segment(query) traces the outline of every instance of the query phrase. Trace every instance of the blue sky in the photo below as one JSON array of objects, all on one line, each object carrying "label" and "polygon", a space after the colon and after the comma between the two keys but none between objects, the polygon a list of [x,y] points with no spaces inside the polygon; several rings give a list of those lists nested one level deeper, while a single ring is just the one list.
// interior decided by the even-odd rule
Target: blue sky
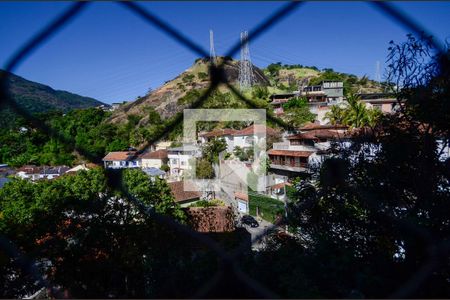
[{"label": "blue sky", "polygon": [[[144,95],[149,88],[156,88],[166,81],[172,79],[191,65],[198,56],[116,3],[97,2],[91,4],[73,21],[36,51],[16,69],[15,73],[28,79],[49,85],[56,89],[61,89],[96,98],[107,103],[134,99],[140,95]],[[389,40],[404,41],[407,31],[365,2],[308,2],[295,11],[256,40],[250,43],[250,54],[253,63],[260,67],[279,61],[290,64],[314,65],[320,68],[332,68],[338,71],[374,77],[377,60],[384,66]],[[268,2],[138,2],[144,7],[169,23],[209,51],[209,28],[214,30],[216,54],[222,55],[237,41],[242,30],[251,30],[266,17],[287,3]],[[51,20],[73,3],[66,2],[18,2],[14,3],[0,2],[0,63],[3,68],[6,62],[18,48]],[[394,6],[399,8],[442,41],[450,38],[450,2],[395,2]]]}]

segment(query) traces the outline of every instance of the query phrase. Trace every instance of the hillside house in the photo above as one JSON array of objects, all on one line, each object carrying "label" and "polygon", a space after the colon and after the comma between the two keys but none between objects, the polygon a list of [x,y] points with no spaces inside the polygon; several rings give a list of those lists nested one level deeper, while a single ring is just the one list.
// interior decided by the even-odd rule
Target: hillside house
[{"label": "hillside house", "polygon": [[234,204],[236,207],[238,212],[244,214],[248,214],[249,212],[249,198],[247,193],[243,192],[235,192],[234,195],[235,199],[235,204]]},{"label": "hillside house", "polygon": [[66,171],[67,174],[78,173],[76,172],[83,171],[87,171],[99,166],[95,164],[91,163],[86,163],[88,164],[81,164],[74,167]]},{"label": "hillside house", "polygon": [[181,177],[186,170],[190,170],[192,168],[190,164],[190,160],[201,157],[201,153],[200,148],[194,145],[186,145],[183,147],[179,147],[171,148],[167,149],[168,153],[168,164],[170,168],[170,176],[177,178],[181,178]]},{"label": "hillside house", "polygon": [[299,96],[299,92],[293,92],[293,93],[273,94],[270,97],[271,101],[270,103],[273,107],[276,115],[280,115],[284,113],[283,109],[283,105],[287,102],[292,98]]},{"label": "hillside house", "polygon": [[220,138],[224,139],[227,145],[227,152],[232,152],[234,147],[234,135],[238,130],[227,128],[223,129],[217,129],[210,132],[206,132],[199,134],[200,141],[202,144],[206,143],[215,138]]},{"label": "hillside house", "polygon": [[398,102],[396,98],[392,95],[387,93],[371,93],[367,94],[358,94],[362,102],[366,103],[366,107],[371,108],[379,109],[381,112],[386,113],[393,113],[397,107],[398,106]]},{"label": "hillside house", "polygon": [[322,107],[338,104],[342,102],[344,98],[343,91],[343,82],[339,81],[322,81],[320,85],[308,86],[303,87],[301,90],[290,93],[274,94],[270,96],[271,100],[271,105],[273,106],[275,114],[280,115],[284,114],[283,105],[291,99],[295,97],[305,97],[307,100],[310,107],[310,111],[315,114],[318,114],[318,110]]},{"label": "hillside house", "polygon": [[299,174],[304,173],[308,173],[311,166],[315,164],[320,164],[326,156],[333,140],[343,140],[348,138],[347,130],[347,126],[323,125],[314,123],[310,123],[300,128],[299,133],[290,135],[282,142],[273,144],[273,149],[268,151],[270,162],[271,171],[276,174],[290,177],[294,177]]},{"label": "hillside house", "polygon": [[195,202],[199,201],[202,195],[202,193],[197,191],[185,191],[184,186],[184,181],[177,181],[175,182],[169,182],[168,184],[174,197],[175,202],[181,206],[182,207],[186,207],[190,205]]},{"label": "hillside house", "polygon": [[134,168],[139,167],[139,161],[136,156],[136,151],[119,151],[115,152],[109,152],[103,159],[105,169],[106,168],[114,169],[129,168]]},{"label": "hillside house", "polygon": [[144,153],[139,156],[140,163],[140,167],[143,168],[154,168],[161,169],[162,166],[167,164],[168,162],[168,151],[165,149],[160,149],[155,151]]},{"label": "hillside house", "polygon": [[32,165],[28,165],[22,167],[17,170],[16,176],[17,176],[23,179],[28,179],[33,181],[37,180],[46,179],[51,180],[61,176],[69,170],[70,168],[66,166],[58,166],[54,167],[48,166],[40,166],[40,167]]},{"label": "hillside house", "polygon": [[271,136],[275,136],[279,135],[279,131],[261,124],[255,124],[238,131],[233,134],[233,147],[240,147],[244,149],[252,148],[254,145],[259,143],[264,138],[266,139]]}]

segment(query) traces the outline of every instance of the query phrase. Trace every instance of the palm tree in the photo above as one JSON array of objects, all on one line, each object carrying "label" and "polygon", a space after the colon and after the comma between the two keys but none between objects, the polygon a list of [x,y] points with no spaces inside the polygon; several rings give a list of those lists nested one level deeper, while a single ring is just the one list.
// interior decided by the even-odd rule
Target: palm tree
[{"label": "palm tree", "polygon": [[325,115],[326,118],[329,119],[329,120],[332,125],[343,124],[345,117],[345,109],[337,105],[333,105],[330,110]]},{"label": "palm tree", "polygon": [[358,128],[364,126],[368,124],[368,111],[364,103],[361,101],[359,96],[353,93],[347,96],[347,100],[348,106],[345,115],[344,120],[344,124],[353,127]]},{"label": "palm tree", "polygon": [[366,126],[374,126],[378,120],[381,114],[380,110],[366,108],[366,104],[361,101],[359,96],[354,93],[349,93],[346,100],[347,104],[344,108],[336,105],[332,106],[330,111],[325,115],[330,121],[332,125],[340,124],[349,126],[355,128]]}]

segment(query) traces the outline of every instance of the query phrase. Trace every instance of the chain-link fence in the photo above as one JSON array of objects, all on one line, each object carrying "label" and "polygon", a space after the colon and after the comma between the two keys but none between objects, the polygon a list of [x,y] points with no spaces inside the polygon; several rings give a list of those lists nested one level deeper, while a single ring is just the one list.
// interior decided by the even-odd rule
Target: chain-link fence
[{"label": "chain-link fence", "polygon": [[[120,190],[142,212],[158,222],[166,224],[174,229],[199,241],[215,252],[220,261],[217,274],[200,286],[194,297],[201,297],[206,295],[220,280],[225,268],[229,269],[240,282],[251,289],[256,297],[275,298],[280,296],[247,274],[241,267],[238,257],[249,246],[244,243],[232,251],[227,251],[213,239],[175,221],[170,217],[159,214],[135,197],[129,194],[122,184],[118,184],[110,188]],[[59,32],[65,25],[77,17],[91,4],[87,2],[77,2],[71,6],[21,47],[16,52],[6,65],[6,74],[1,80],[1,104],[8,106],[25,118],[35,127],[69,145],[88,160],[95,161],[97,157],[82,147],[75,146],[75,142],[43,123],[13,100],[9,95],[8,84],[9,72],[13,72],[21,64],[43,43]],[[146,21],[148,25],[154,27],[168,36],[182,46],[201,57],[209,57],[209,52],[171,25],[137,3],[129,2],[118,2],[117,5],[131,11],[138,17]],[[397,291],[392,294],[393,297],[407,297],[413,294],[419,285],[432,274],[439,262],[438,257],[448,254],[450,245],[448,243],[441,245],[432,245],[434,248],[427,261],[411,276],[409,281],[398,287]],[[0,240],[0,247],[7,255],[16,260],[25,273],[32,275],[41,287],[45,287],[56,297],[66,297],[40,274],[33,261],[28,260],[12,242],[3,237]],[[195,101],[188,108],[200,108],[207,99],[220,85],[224,85],[230,89],[233,94],[249,106],[255,108],[260,108],[255,102],[247,98],[228,81],[224,74],[224,63],[210,66],[210,84],[206,91]],[[287,3],[249,31],[248,41],[254,40],[282,21],[290,14],[302,8],[303,2],[298,1]],[[382,12],[385,16],[414,34],[419,35],[427,32],[415,22],[386,2],[368,2],[374,9]],[[182,115],[178,115],[163,131],[150,140],[146,144],[140,151],[168,136],[171,131],[182,122]],[[430,238],[426,232],[412,224],[387,216],[382,216],[386,222],[403,222],[402,226],[431,243]],[[289,124],[274,116],[268,115],[269,120],[286,129],[292,129]],[[241,49],[241,41],[237,41],[225,55],[231,57]],[[272,228],[270,227],[251,241],[252,245],[265,237]],[[434,43],[434,48],[439,51],[444,51],[440,44]]]}]

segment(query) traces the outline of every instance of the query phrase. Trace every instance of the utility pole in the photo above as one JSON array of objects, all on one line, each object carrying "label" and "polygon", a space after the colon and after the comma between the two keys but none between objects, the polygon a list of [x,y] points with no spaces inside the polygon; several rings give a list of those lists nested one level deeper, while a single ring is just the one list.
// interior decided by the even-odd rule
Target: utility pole
[{"label": "utility pole", "polygon": [[217,64],[216,53],[215,55],[214,41],[213,30],[210,29],[209,31],[210,35],[210,60],[211,64],[215,65]]},{"label": "utility pole", "polygon": [[243,91],[251,87],[253,83],[253,75],[252,64],[250,58],[249,48],[248,43],[248,33],[249,32],[245,31],[241,33],[240,37],[241,41],[241,57],[239,65],[239,80],[240,90]]}]

